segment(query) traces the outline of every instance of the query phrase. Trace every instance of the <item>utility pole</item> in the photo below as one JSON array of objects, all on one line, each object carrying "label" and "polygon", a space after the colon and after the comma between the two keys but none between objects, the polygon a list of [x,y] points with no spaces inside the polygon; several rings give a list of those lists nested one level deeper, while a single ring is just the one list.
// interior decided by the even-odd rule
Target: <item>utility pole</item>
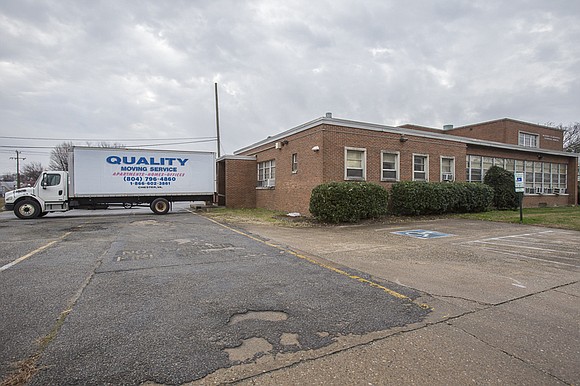
[{"label": "utility pole", "polygon": [[218,86],[217,81],[215,84],[214,82],[215,90],[215,94],[216,114],[216,120],[217,140],[217,157],[219,158],[221,155],[221,149],[220,151],[221,145],[220,139],[219,118],[219,113],[218,92]]},{"label": "utility pole", "polygon": [[10,159],[14,159],[16,160],[17,170],[17,174],[16,172],[17,178],[17,189],[21,188],[20,187],[20,175],[19,168],[20,160],[24,160],[27,158],[22,158],[20,157],[20,153],[17,149],[16,152],[16,157],[10,157]]}]

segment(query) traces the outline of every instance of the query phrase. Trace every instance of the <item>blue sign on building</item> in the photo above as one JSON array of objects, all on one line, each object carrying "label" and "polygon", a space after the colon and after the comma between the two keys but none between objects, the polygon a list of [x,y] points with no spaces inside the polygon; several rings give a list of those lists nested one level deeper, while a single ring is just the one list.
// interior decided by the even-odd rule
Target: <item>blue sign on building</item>
[{"label": "blue sign on building", "polygon": [[391,233],[395,234],[408,236],[423,239],[428,239],[444,237],[453,236],[452,234],[449,234],[433,231],[418,229],[416,230],[412,230],[392,232]]}]

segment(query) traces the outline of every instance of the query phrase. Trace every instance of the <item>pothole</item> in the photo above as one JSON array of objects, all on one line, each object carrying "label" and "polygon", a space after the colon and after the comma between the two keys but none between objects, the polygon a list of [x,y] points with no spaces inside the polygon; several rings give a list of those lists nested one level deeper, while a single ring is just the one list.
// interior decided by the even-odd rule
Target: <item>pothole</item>
[{"label": "pothole", "polygon": [[228,353],[230,361],[245,361],[251,359],[257,355],[263,353],[267,353],[271,351],[273,347],[266,339],[262,338],[253,337],[242,341],[242,343],[240,346],[233,348],[227,348],[223,350]]},{"label": "pothole", "polygon": [[276,311],[249,311],[247,312],[233,315],[228,323],[230,326],[243,321],[250,320],[272,321],[275,322],[280,321],[284,321],[288,319],[288,315],[284,312]]},{"label": "pothole", "polygon": [[280,344],[284,346],[296,346],[301,347],[298,337],[299,337],[299,335],[294,333],[282,333],[280,341]]}]

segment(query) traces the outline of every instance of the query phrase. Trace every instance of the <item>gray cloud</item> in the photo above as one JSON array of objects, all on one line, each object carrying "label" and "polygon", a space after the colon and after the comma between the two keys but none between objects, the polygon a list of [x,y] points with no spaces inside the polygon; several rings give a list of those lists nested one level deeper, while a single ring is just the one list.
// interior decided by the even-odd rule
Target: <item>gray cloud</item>
[{"label": "gray cloud", "polygon": [[[506,117],[538,123],[577,121],[579,113],[580,35],[580,3],[567,1],[406,1],[297,1],[280,3],[267,1],[87,1],[0,1],[0,135],[108,140],[136,138],[146,143],[158,138],[214,136],[215,124],[213,82],[220,82],[220,117],[224,150],[229,153],[250,143],[332,111],[334,116],[388,124],[414,123],[435,126],[451,123],[458,125]],[[0,173],[15,168],[7,148],[0,148]],[[29,151],[29,159],[47,163],[47,156]],[[24,143],[2,139],[2,143],[10,146]],[[193,147],[212,151],[212,143]],[[24,141],[34,145],[49,145],[53,142]]]}]

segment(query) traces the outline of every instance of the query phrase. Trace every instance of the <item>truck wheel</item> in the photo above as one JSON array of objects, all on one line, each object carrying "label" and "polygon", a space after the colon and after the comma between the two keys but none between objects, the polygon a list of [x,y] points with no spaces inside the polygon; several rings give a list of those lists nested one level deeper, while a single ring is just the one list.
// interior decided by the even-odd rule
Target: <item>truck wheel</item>
[{"label": "truck wheel", "polygon": [[156,214],[161,214],[159,215],[166,214],[169,210],[170,206],[169,201],[163,198],[157,198],[151,203],[150,207],[152,211]]},{"label": "truck wheel", "polygon": [[14,208],[14,212],[17,217],[21,219],[31,219],[35,218],[39,216],[41,212],[40,209],[40,205],[36,201],[32,200],[22,200],[16,204]]}]

